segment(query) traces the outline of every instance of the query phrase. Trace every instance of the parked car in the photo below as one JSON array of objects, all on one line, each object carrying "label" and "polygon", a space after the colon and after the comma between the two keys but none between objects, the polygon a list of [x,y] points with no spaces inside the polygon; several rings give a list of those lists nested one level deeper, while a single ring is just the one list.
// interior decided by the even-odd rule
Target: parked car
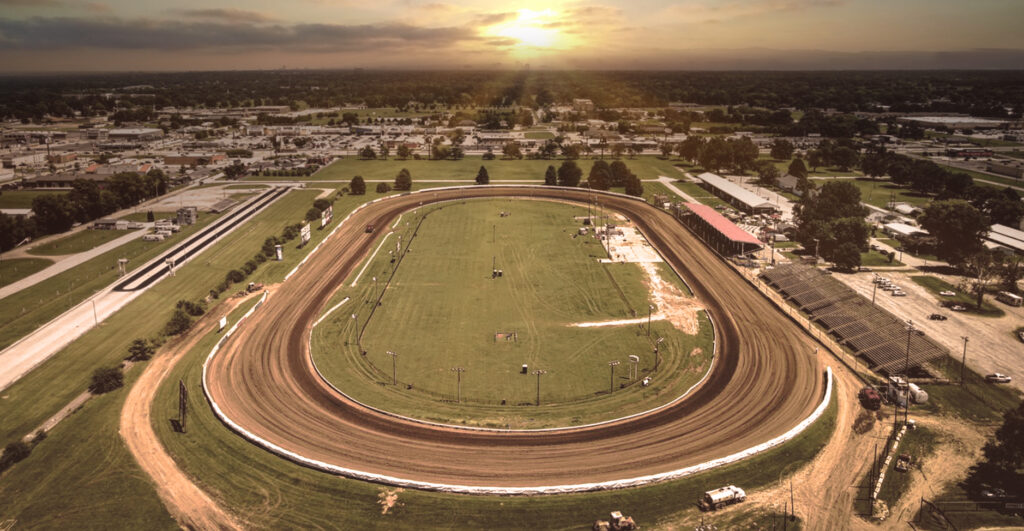
[{"label": "parked car", "polygon": [[952,291],[944,290],[946,291],[941,291],[938,293],[942,296],[951,297],[956,295],[956,293]]},{"label": "parked car", "polygon": [[1008,383],[1012,381],[1012,379],[1010,376],[999,373],[993,373],[985,376],[986,380],[991,383]]},{"label": "parked car", "polygon": [[906,292],[903,291],[897,288],[892,291],[891,295],[895,297],[903,297],[907,295]]},{"label": "parked car", "polygon": [[895,465],[895,470],[903,472],[906,472],[912,462],[912,457],[908,454],[900,454]]},{"label": "parked car", "polygon": [[878,410],[881,406],[881,396],[873,387],[863,387],[858,394],[858,398],[863,408],[870,410]]},{"label": "parked car", "polygon": [[945,315],[940,314],[936,313],[932,313],[928,318],[931,320],[940,321],[944,321],[948,319]]}]

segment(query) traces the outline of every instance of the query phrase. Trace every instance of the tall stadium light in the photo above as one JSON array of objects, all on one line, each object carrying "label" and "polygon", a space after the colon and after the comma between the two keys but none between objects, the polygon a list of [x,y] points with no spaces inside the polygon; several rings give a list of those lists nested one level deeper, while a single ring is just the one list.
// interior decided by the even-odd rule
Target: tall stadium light
[{"label": "tall stadium light", "polygon": [[466,369],[462,367],[454,367],[454,368],[449,369],[457,374],[457,403],[461,403],[461,375]]},{"label": "tall stadium light", "polygon": [[615,367],[620,364],[621,361],[616,360],[608,362],[608,364],[610,367],[610,393],[612,393],[614,389],[614,379]]},{"label": "tall stadium light", "polygon": [[548,373],[546,370],[536,370],[532,373],[537,376],[537,386],[536,401],[536,405],[539,406],[540,404],[540,380],[541,375]]},{"label": "tall stadium light", "polygon": [[393,362],[393,385],[397,385],[397,358],[398,354],[392,351],[387,351],[386,354],[392,358]]}]

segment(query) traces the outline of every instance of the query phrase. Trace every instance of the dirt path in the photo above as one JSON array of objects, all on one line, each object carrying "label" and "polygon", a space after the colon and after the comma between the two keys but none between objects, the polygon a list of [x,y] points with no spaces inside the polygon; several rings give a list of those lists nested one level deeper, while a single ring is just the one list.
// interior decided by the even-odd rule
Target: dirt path
[{"label": "dirt path", "polygon": [[198,529],[242,529],[242,524],[222,508],[205,492],[200,489],[177,465],[160,442],[151,424],[151,406],[160,385],[176,364],[201,338],[214,329],[218,321],[247,298],[231,298],[221,304],[197,323],[185,336],[171,341],[152,358],[129,393],[122,410],[119,431],[129,450],[142,468],[154,481],[159,496],[172,515],[183,527]]}]

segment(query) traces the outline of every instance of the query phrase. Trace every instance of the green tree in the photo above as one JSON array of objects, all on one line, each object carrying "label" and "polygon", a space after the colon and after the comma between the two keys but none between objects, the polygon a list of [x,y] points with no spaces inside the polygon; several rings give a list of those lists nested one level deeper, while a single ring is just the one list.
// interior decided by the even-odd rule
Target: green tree
[{"label": "green tree", "polygon": [[629,195],[639,197],[643,195],[644,189],[642,182],[637,176],[631,173],[627,179],[625,185],[625,193]]},{"label": "green tree", "polygon": [[129,355],[128,359],[134,361],[143,361],[151,358],[155,351],[155,347],[146,339],[142,338],[138,338],[133,341],[129,347]]},{"label": "green tree", "polygon": [[[588,186],[593,189],[598,190],[609,190],[612,180],[610,166],[603,160],[599,160],[594,162],[590,170],[588,177]],[[615,163],[625,166],[620,160]]]},{"label": "green tree", "polygon": [[120,366],[111,368],[98,368],[93,372],[89,389],[92,394],[97,395],[109,392],[119,388],[123,386],[124,375]]},{"label": "green tree", "polygon": [[664,142],[659,145],[659,148],[664,158],[669,158],[673,153],[676,149],[676,145],[672,143],[668,142]]},{"label": "green tree", "polygon": [[376,159],[376,152],[371,146],[367,145],[359,151],[359,157],[365,159],[369,160]]},{"label": "green tree", "polygon": [[773,159],[782,161],[791,159],[795,149],[793,144],[787,140],[783,139],[775,139],[771,145],[770,150],[770,155]]},{"label": "green tree", "polygon": [[799,179],[806,179],[808,176],[808,172],[803,160],[798,157],[791,162],[787,170],[788,174],[798,178]]},{"label": "green tree", "polygon": [[843,146],[835,149],[832,156],[833,162],[838,166],[841,171],[848,171],[853,168],[858,164],[860,155],[857,151],[849,147]]},{"label": "green tree", "polygon": [[310,207],[305,215],[305,221],[314,221],[320,219],[322,215],[322,211],[318,208],[314,207]]},{"label": "green tree", "polygon": [[232,180],[236,180],[246,175],[247,171],[245,166],[241,164],[236,162],[228,166],[224,169],[224,173],[226,178]]},{"label": "green tree", "polygon": [[155,218],[154,214],[152,210],[148,210],[150,211],[147,211],[147,222],[154,222]]},{"label": "green tree", "polygon": [[780,177],[781,177],[779,169],[773,164],[769,163],[761,165],[758,171],[758,183],[763,186],[776,186]]},{"label": "green tree", "polygon": [[394,189],[400,191],[407,191],[411,189],[412,183],[411,173],[406,168],[402,168],[396,177],[394,183]]},{"label": "green tree", "polygon": [[[825,162],[821,150],[815,149],[808,152],[808,159],[807,161],[813,170],[817,171],[818,167],[822,166]],[[806,172],[806,166],[805,169]]]},{"label": "green tree", "polygon": [[68,199],[68,194],[45,194],[34,197],[32,201],[32,210],[35,215],[36,226],[45,234],[53,234],[67,231],[74,224],[77,217],[75,207]]},{"label": "green tree", "polygon": [[554,165],[549,165],[546,171],[545,175],[544,184],[552,186],[557,185],[557,174]]},{"label": "green tree", "polygon": [[861,264],[861,254],[857,244],[850,242],[845,242],[839,244],[833,252],[831,259],[837,268],[847,271],[851,271],[859,268]]},{"label": "green tree", "polygon": [[977,482],[983,482],[998,485],[1017,495],[1024,493],[1024,426],[1024,400],[1014,408],[1004,412],[1003,423],[996,431],[992,440],[988,441],[983,448],[985,460],[980,463],[971,478]]},{"label": "green tree", "polygon": [[390,148],[386,145],[382,145],[380,148],[379,152],[383,160],[387,160],[388,157],[390,153]]},{"label": "green tree", "polygon": [[387,193],[391,191],[391,187],[386,183],[382,182],[377,184],[376,188],[376,192],[379,193]]},{"label": "green tree", "polygon": [[582,175],[582,171],[575,162],[571,160],[567,160],[562,163],[558,170],[558,183],[560,186],[577,187],[581,181]]},{"label": "green tree", "polygon": [[503,147],[503,154],[506,158],[513,159],[521,159],[523,155],[522,155],[519,143],[515,142],[508,142]]},{"label": "green tree", "polygon": [[484,166],[481,166],[476,176],[476,184],[481,185],[485,185],[489,184],[489,176],[488,172]]},{"label": "green tree", "polygon": [[731,163],[738,171],[742,172],[753,168],[756,161],[759,155],[759,150],[749,137],[744,136],[740,139],[729,141]]},{"label": "green tree", "polygon": [[360,176],[357,175],[351,179],[349,187],[351,195],[364,195],[366,191],[366,185],[364,179]]},{"label": "green tree", "polygon": [[695,135],[691,135],[678,145],[677,149],[679,156],[695,164],[698,160],[705,144],[703,138]]},{"label": "green tree", "polygon": [[397,157],[402,160],[405,160],[412,156],[412,151],[406,144],[402,144],[398,146],[396,153]]},{"label": "green tree", "polygon": [[183,309],[177,309],[169,320],[165,325],[164,331],[165,335],[172,336],[178,335],[188,330],[192,324],[192,319]]},{"label": "green tree", "polygon": [[990,226],[988,217],[965,200],[950,200],[934,201],[927,206],[919,219],[921,226],[937,239],[936,256],[955,265],[963,264],[967,257],[978,253],[982,248],[983,239]]},{"label": "green tree", "polygon": [[703,146],[698,159],[699,163],[709,172],[716,172],[732,164],[733,151],[729,143],[724,139],[720,137],[714,137]]},{"label": "green tree", "polygon": [[25,459],[31,454],[31,447],[25,442],[19,440],[6,445],[0,458],[0,473],[12,466],[16,463]]}]

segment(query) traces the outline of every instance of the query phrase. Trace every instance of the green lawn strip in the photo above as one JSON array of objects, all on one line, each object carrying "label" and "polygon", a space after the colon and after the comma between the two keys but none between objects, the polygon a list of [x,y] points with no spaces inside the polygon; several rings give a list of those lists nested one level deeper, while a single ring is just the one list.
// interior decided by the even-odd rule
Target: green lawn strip
[{"label": "green lawn strip", "polygon": [[833,180],[852,184],[860,190],[862,202],[886,210],[890,201],[903,202],[914,206],[923,208],[932,201],[933,197],[925,194],[920,194],[911,190],[893,184],[887,179],[872,180],[866,176],[854,179],[812,179],[813,183],[820,187]]},{"label": "green lawn strip", "polygon": [[[196,300],[206,296],[212,288],[222,281],[228,271],[239,268],[259,250],[267,236],[280,233],[284,226],[300,220],[318,192],[314,191],[292,191],[272,204],[230,235],[202,253],[178,270],[176,276],[163,279],[119,311],[3,391],[0,401],[0,416],[4,421],[0,426],[0,440],[21,436],[33,430],[87,387],[91,373],[97,367],[115,364],[126,356],[128,345],[136,338],[152,337],[160,332],[173,312],[175,303],[180,299]],[[278,282],[303,256],[295,251],[296,239],[286,244],[285,261],[268,261],[246,280],[264,282],[272,279]],[[324,237],[326,231],[313,231],[312,245]],[[342,203],[338,208],[351,208]]]},{"label": "green lawn strip", "polygon": [[[0,477],[0,521],[10,519],[15,521],[14,529],[165,529],[170,530],[179,528],[158,497],[151,481],[138,466],[118,435],[119,417],[128,389],[137,377],[142,367],[137,367],[126,375],[126,387],[93,398],[49,433],[46,439],[36,445],[29,457],[13,466]],[[5,422],[5,442],[11,442]]]},{"label": "green lawn strip", "polygon": [[732,208],[729,204],[716,196],[711,192],[699,186],[698,184],[690,182],[674,182],[674,186],[706,205],[714,207],[727,207]]},{"label": "green lawn strip", "polygon": [[[418,179],[429,180],[474,180],[481,165],[486,167],[491,181],[512,180],[534,180],[542,183],[548,166],[560,167],[564,159],[540,160],[507,160],[500,158],[487,161],[475,155],[458,160],[400,160],[393,158],[386,160],[362,160],[352,155],[335,161],[309,177],[293,179],[301,181],[348,181],[358,174],[368,180],[385,180],[392,181],[402,168],[410,170],[414,184]],[[623,158],[622,162],[641,179],[656,179],[661,175],[676,177],[681,175],[673,166],[680,161],[668,160],[653,156],[641,156],[633,159]],[[575,161],[583,171],[585,181],[594,159],[580,159]],[[249,176],[246,181],[280,180],[284,178]],[[610,164],[614,159],[606,156],[604,160]]]},{"label": "green lawn strip", "polygon": [[[1002,421],[1004,413],[1018,404],[1024,396],[1020,391],[1004,384],[994,384],[986,381],[982,375],[968,368],[961,372],[961,351],[932,364],[942,377],[946,378],[952,383],[946,384],[936,384],[925,386],[929,396],[928,402],[917,407],[938,414],[954,415],[971,421],[985,423],[996,423]],[[964,385],[959,385],[962,372],[964,376]]]},{"label": "green lawn strip", "polygon": [[868,267],[901,267],[905,264],[895,259],[889,260],[888,256],[884,255],[877,251],[861,252],[861,265]]},{"label": "green lawn strip", "polygon": [[[885,471],[885,479],[879,493],[878,498],[885,501],[891,509],[895,506],[910,484],[912,476],[920,470],[923,461],[933,453],[938,441],[938,437],[936,433],[924,427],[919,427],[914,430],[909,430],[904,434],[896,453]],[[907,471],[902,472],[895,469],[900,454],[909,454],[912,458],[912,465]]]},{"label": "green lawn strip", "polygon": [[[342,478],[301,467],[254,446],[223,426],[213,415],[200,390],[201,365],[219,336],[211,334],[183,359],[161,386],[153,408],[154,426],[165,446],[184,470],[217,499],[256,528],[304,528],[337,526],[339,522],[359,522],[360,528],[421,529],[426,521],[432,529],[507,529],[511,524],[518,528],[581,528],[617,509],[635,517],[640,525],[656,527],[660,522],[671,522],[686,514],[698,519],[695,501],[707,490],[732,483],[750,490],[774,483],[814,457],[831,435],[835,422],[835,397],[823,416],[793,441],[742,462],[680,480],[642,488],[572,495],[513,497],[452,495],[408,489],[398,494],[398,505],[382,515],[378,496],[390,487]],[[191,390],[188,434],[174,433],[168,420],[177,416],[177,381],[182,378]]]},{"label": "green lawn strip", "polygon": [[535,132],[526,132],[524,136],[527,139],[534,139],[543,140],[552,139],[556,136],[552,133],[547,131],[538,132],[534,131]]},{"label": "green lawn strip", "polygon": [[32,206],[32,201],[36,196],[55,194],[67,193],[67,191],[20,190],[11,190],[0,193],[0,208],[9,209],[30,209]]},{"label": "green lawn strip", "polygon": [[96,247],[126,235],[133,231],[109,230],[94,230],[86,229],[33,248],[28,251],[29,254],[44,256],[53,256],[73,254],[90,250]]},{"label": "green lawn strip", "polygon": [[[647,409],[680,394],[702,376],[711,347],[711,329],[704,318],[702,333],[696,337],[678,333],[666,322],[653,322],[651,337],[666,337],[661,349],[661,367],[648,388],[635,385],[608,398],[610,360],[619,359],[618,383],[625,383],[629,354],[639,355],[641,377],[653,368],[652,340],[636,325],[584,329],[564,326],[570,322],[632,318],[647,313],[648,296],[638,264],[602,264],[596,261],[606,253],[593,237],[571,238],[578,224],[571,217],[586,210],[548,202],[516,202],[500,201],[468,201],[430,214],[387,293],[363,338],[364,357],[353,344],[356,331],[353,314],[364,324],[376,276],[379,290],[390,273],[388,249],[393,249],[398,235],[392,236],[366,270],[356,289],[347,282],[325,307],[330,308],[347,295],[352,301],[328,318],[314,331],[314,357],[327,378],[360,401],[404,414],[447,423],[454,419],[490,426],[542,427],[553,423],[576,424],[609,418],[611,409],[618,415]],[[523,363],[550,371],[544,377],[541,408],[535,408],[536,382],[533,376],[518,374]],[[463,404],[454,404],[456,389],[452,366],[463,366]],[[390,385],[393,367],[385,351],[399,352],[399,387]],[[492,253],[491,231],[482,218],[493,219],[501,245]],[[490,280],[492,255],[506,272],[502,279]],[[517,342],[493,339],[498,331],[519,333]],[[406,215],[400,231],[406,234],[419,218]],[[391,334],[395,322],[404,323],[402,335]],[[461,279],[456,287],[443,283],[445,276]],[[695,346],[700,346],[705,356],[689,356]],[[499,209],[513,212],[508,218],[497,217]],[[402,357],[401,352],[418,352],[416,357]],[[444,257],[428,250],[445,248]],[[566,359],[551,353],[569,353]]]},{"label": "green lawn strip", "polygon": [[956,167],[947,167],[951,172],[958,173],[964,173],[975,179],[988,181],[996,184],[978,183],[982,185],[1003,187],[998,185],[1024,187],[1024,180],[1014,178],[1006,176],[1001,176],[964,169]]},{"label": "green lawn strip", "polygon": [[[977,309],[976,304],[976,296],[963,292],[953,285],[939,278],[925,275],[911,276],[912,281],[928,290],[939,301],[951,301],[962,305],[967,308],[966,312],[985,317],[1001,317],[1005,315],[1005,311],[995,306],[991,303],[987,301],[983,301],[981,309]],[[953,291],[957,295],[950,297],[946,297],[938,294],[942,291]]]},{"label": "green lawn strip", "polygon": [[775,242],[775,249],[791,249],[800,247],[802,245],[798,242],[792,241],[787,241],[783,242]]},{"label": "green lawn strip", "polygon": [[14,258],[0,260],[0,287],[5,286],[38,272],[53,264],[52,260],[40,258]]},{"label": "green lawn strip", "polygon": [[224,189],[231,190],[237,190],[235,189],[245,190],[261,189],[269,187],[268,185],[260,184],[246,184],[235,184],[224,186]]},{"label": "green lawn strip", "polygon": [[206,214],[196,225],[184,227],[180,232],[161,242],[147,242],[140,239],[129,242],[50,278],[4,298],[0,310],[0,348],[5,348],[47,322],[101,290],[117,279],[117,261],[121,258],[128,258],[128,272],[133,271],[220,216]]}]

